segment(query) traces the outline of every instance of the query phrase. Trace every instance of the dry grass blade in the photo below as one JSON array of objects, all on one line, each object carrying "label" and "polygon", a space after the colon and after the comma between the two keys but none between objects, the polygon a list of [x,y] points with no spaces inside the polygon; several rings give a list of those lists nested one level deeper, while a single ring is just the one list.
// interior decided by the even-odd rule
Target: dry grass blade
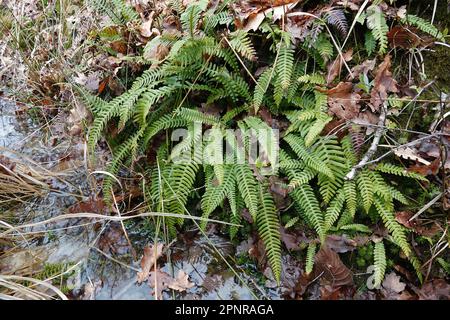
[{"label": "dry grass blade", "polygon": [[[15,298],[24,299],[43,300],[47,299],[51,299],[54,295],[58,296],[61,300],[68,300],[67,296],[59,289],[51,284],[47,282],[32,278],[12,275],[0,275],[0,285],[11,290],[7,295]],[[30,282],[39,286],[43,289],[50,290],[52,294],[48,294],[37,289],[31,289],[26,287],[19,282]]]}]

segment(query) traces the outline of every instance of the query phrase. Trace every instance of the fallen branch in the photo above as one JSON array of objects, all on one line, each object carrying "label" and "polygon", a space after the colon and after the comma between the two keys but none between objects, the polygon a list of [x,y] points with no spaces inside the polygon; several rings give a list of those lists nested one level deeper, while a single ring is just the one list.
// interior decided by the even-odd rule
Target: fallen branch
[{"label": "fallen branch", "polygon": [[386,106],[386,102],[381,109],[381,113],[379,118],[378,127],[375,133],[374,138],[370,147],[367,152],[358,164],[353,167],[350,172],[346,175],[345,180],[353,180],[355,177],[358,170],[363,167],[367,165],[367,164],[371,159],[375,153],[377,149],[384,131],[384,125],[385,125],[387,105]]}]

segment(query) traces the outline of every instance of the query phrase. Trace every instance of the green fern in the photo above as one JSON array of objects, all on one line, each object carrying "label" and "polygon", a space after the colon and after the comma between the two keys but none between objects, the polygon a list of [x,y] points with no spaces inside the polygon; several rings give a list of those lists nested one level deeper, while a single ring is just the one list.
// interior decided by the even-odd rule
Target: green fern
[{"label": "green fern", "polygon": [[249,38],[247,33],[241,30],[239,30],[230,34],[230,39],[231,37],[230,44],[231,46],[234,50],[245,58],[252,61],[256,59],[256,52]]},{"label": "green fern", "polygon": [[420,30],[432,36],[441,41],[445,41],[445,37],[444,36],[434,25],[422,18],[415,16],[416,15],[407,14],[406,17],[401,19],[401,22],[405,24],[411,25],[416,27]]},{"label": "green fern", "polygon": [[312,242],[311,241],[308,245],[306,257],[305,270],[306,274],[311,274],[311,273],[313,270],[314,263],[314,259],[316,252],[316,247],[317,247],[316,243]]},{"label": "green fern", "polygon": [[254,220],[256,220],[258,213],[258,206],[259,202],[258,195],[258,184],[256,180],[253,175],[252,171],[248,165],[243,164],[235,166],[236,174],[236,178],[238,182],[238,188],[247,207]]},{"label": "green fern", "polygon": [[378,42],[379,50],[378,50],[380,54],[384,54],[387,50],[388,46],[388,39],[387,34],[389,30],[384,14],[380,7],[376,5],[371,5],[367,10],[368,14],[367,15],[367,26],[371,29],[373,36]]},{"label": "green fern", "polygon": [[422,181],[428,181],[425,177],[421,175],[414,172],[410,172],[403,168],[392,164],[386,163],[381,163],[376,166],[375,170],[385,173],[386,173],[399,176],[407,177],[415,179]]},{"label": "green fern", "polygon": [[382,240],[379,242],[375,243],[374,248],[373,254],[374,256],[374,287],[377,288],[380,286],[383,281],[385,273],[387,263],[386,259],[385,248]]},{"label": "green fern", "polygon": [[366,212],[368,212],[373,203],[374,199],[374,192],[371,177],[370,172],[366,170],[365,170],[361,172],[360,172],[357,178],[357,183],[358,187],[363,203],[364,208]]},{"label": "green fern", "polygon": [[410,256],[411,252],[411,249],[408,243],[405,231],[403,227],[397,222],[393,213],[389,208],[386,208],[386,203],[378,197],[375,197],[374,202],[375,207],[378,213],[381,217],[385,226],[389,231],[392,235],[394,243],[402,249],[406,256]]},{"label": "green fern", "polygon": [[259,210],[256,217],[256,223],[258,227],[258,231],[264,243],[266,249],[266,253],[272,270],[275,277],[278,282],[280,281],[281,273],[281,243],[279,219],[276,211],[277,211],[272,197],[267,190],[267,186],[259,184]]},{"label": "green fern", "polygon": [[308,184],[304,184],[297,187],[291,194],[292,198],[300,209],[301,213],[305,216],[310,225],[315,229],[320,238],[322,242],[325,240],[325,223],[323,214],[320,208],[319,203],[314,193],[312,188]]}]

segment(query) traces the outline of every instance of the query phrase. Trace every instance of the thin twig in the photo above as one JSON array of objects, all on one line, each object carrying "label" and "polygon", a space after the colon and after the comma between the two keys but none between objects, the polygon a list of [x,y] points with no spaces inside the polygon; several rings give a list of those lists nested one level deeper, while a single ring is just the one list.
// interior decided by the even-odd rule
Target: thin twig
[{"label": "thin twig", "polygon": [[423,207],[422,208],[422,209],[418,211],[415,215],[411,217],[408,221],[411,221],[417,218],[421,214],[427,210],[442,197],[443,193],[441,192],[434,198]]},{"label": "thin twig", "polygon": [[370,147],[365,155],[357,165],[352,168],[350,172],[346,175],[345,179],[350,180],[354,179],[358,170],[359,169],[367,165],[367,164],[371,159],[377,150],[382,136],[384,131],[384,127],[386,118],[386,113],[387,107],[385,103],[381,110],[378,126],[379,126],[375,133],[374,138]]}]

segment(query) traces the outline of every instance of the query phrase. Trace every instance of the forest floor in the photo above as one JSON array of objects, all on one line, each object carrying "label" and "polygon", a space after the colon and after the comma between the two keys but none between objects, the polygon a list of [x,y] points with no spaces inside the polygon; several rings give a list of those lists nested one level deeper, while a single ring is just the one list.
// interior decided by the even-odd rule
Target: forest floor
[{"label": "forest floor", "polygon": [[[39,1],[0,0],[0,142],[0,299],[166,299],[213,300],[222,299],[302,299],[319,300],[358,299],[417,300],[450,299],[449,209],[450,205],[450,154],[444,153],[450,145],[450,90],[450,47],[445,45],[417,50],[409,47],[408,55],[393,54],[391,71],[399,83],[408,83],[398,89],[412,100],[407,127],[420,139],[439,127],[443,138],[438,142],[429,140],[395,152],[395,156],[412,172],[428,177],[431,182],[417,185],[400,184],[410,198],[417,196],[413,209],[395,211],[395,220],[406,229],[416,255],[421,258],[420,269],[425,280],[419,281],[415,269],[408,265],[407,257],[394,246],[386,246],[389,257],[382,285],[373,288],[374,245],[390,237],[381,223],[371,223],[362,233],[338,232],[327,234],[322,245],[329,248],[324,259],[332,266],[331,283],[326,271],[305,272],[308,249],[317,240],[310,229],[289,215],[281,221],[280,240],[282,244],[280,278],[274,274],[266,256],[265,244],[254,228],[247,226],[232,240],[225,230],[229,223],[215,215],[204,231],[191,224],[183,227],[174,239],[160,233],[155,217],[146,216],[145,193],[140,186],[142,174],[133,168],[124,174],[119,182],[124,191],[113,193],[113,204],[103,198],[102,182],[112,158],[111,151],[116,146],[103,138],[92,155],[88,146],[88,131],[96,116],[75,89],[80,86],[94,95],[112,97],[120,96],[129,88],[128,75],[141,72],[144,62],[132,50],[141,50],[158,31],[143,17],[136,25],[128,24],[125,35],[141,44],[134,46],[117,38],[120,27],[104,28],[108,16],[94,10],[83,1],[50,1],[45,11]],[[434,1],[423,1],[409,9],[414,14],[420,11],[425,19],[434,18],[442,31],[450,26],[450,15],[445,1],[439,1],[438,13],[433,12]],[[148,54],[151,61],[165,57],[164,46],[159,46]],[[332,69],[337,60],[343,70],[342,59],[328,61],[328,78],[340,78]],[[416,72],[424,71],[420,80],[408,79],[407,64]],[[360,148],[369,148],[374,129],[362,137]],[[252,216],[242,209],[242,221],[252,223]],[[115,137],[120,130],[112,126],[107,128],[108,135]],[[408,147],[410,136],[394,136]],[[191,206],[194,213],[200,211],[200,200]],[[196,1],[179,1],[184,7]],[[420,215],[416,222],[408,220],[415,214]],[[348,1],[359,7],[362,1]],[[151,1],[140,1],[144,7]],[[316,265],[322,265],[316,255]],[[107,39],[101,44],[92,42]],[[361,63],[358,67],[371,68]]]}]

